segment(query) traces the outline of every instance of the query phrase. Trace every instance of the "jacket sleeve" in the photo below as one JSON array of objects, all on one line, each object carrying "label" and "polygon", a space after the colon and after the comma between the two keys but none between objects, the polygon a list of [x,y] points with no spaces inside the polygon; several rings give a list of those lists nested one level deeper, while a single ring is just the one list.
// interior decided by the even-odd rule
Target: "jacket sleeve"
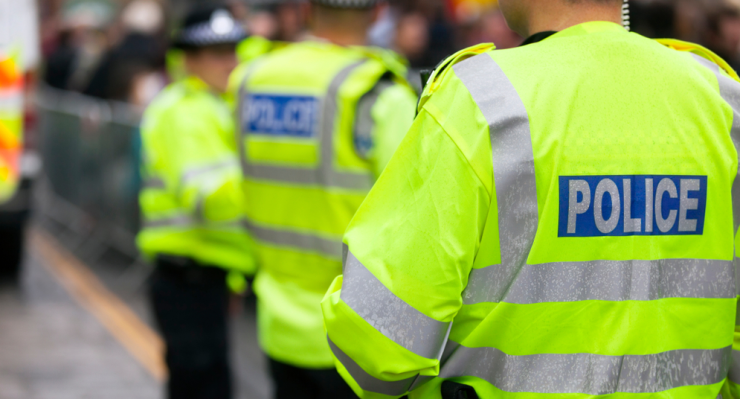
[{"label": "jacket sleeve", "polygon": [[439,373],[440,359],[454,318],[462,304],[461,295],[472,267],[491,200],[490,191],[470,165],[469,159],[438,121],[426,110],[422,110],[396,154],[350,224],[344,239],[346,255],[343,274],[334,281],[322,304],[329,341],[339,372],[361,398],[399,397]]},{"label": "jacket sleeve", "polygon": [[234,140],[233,126],[227,109],[223,109],[223,114],[207,111],[213,109],[194,101],[186,102],[179,108],[174,109],[161,119],[156,129],[161,129],[157,146],[158,163],[168,190],[174,193],[181,208],[187,212],[196,220],[202,223],[237,223],[243,215],[242,209],[241,172],[237,154],[230,140]]},{"label": "jacket sleeve", "polygon": [[375,177],[380,176],[407,133],[413,122],[417,103],[416,97],[412,89],[408,86],[384,79],[360,100],[358,105],[357,120],[355,126],[355,147],[360,155],[370,161]]}]

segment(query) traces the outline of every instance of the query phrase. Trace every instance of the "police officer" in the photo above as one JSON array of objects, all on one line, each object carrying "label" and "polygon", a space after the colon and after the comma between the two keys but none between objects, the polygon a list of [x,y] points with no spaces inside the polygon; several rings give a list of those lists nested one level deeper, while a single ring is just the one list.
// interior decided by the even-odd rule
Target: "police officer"
[{"label": "police officer", "polygon": [[232,389],[228,355],[227,322],[230,286],[235,292],[243,289],[243,274],[254,273],[254,264],[249,236],[241,224],[243,201],[241,187],[241,175],[233,132],[235,128],[229,107],[223,98],[229,75],[236,65],[235,45],[244,38],[244,32],[224,7],[210,6],[195,9],[188,15],[174,45],[184,51],[188,76],[166,88],[145,112],[142,128],[145,186],[139,197],[144,219],[138,242],[142,252],[155,262],[156,269],[151,288],[152,307],[166,344],[166,361],[169,371],[168,398],[230,398]]},{"label": "police officer", "polygon": [[[254,7],[252,11],[259,15],[251,19],[252,24],[249,37],[240,43],[237,47],[237,56],[241,64],[246,63],[268,53],[279,49],[292,42],[300,41],[305,34],[306,20],[306,13],[305,0],[266,0],[259,6]],[[261,27],[254,27],[255,21]]]},{"label": "police officer", "polygon": [[411,391],[412,398],[636,398],[738,398],[736,371],[723,389],[731,363],[736,304],[733,238],[740,222],[738,183],[738,145],[740,141],[740,85],[737,74],[716,56],[699,46],[671,40],[658,42],[627,32],[620,24],[620,0],[500,0],[508,25],[529,39],[519,48],[491,52],[492,45],[474,46],[455,55],[435,71],[422,98],[417,119],[394,158],[353,219],[344,238],[347,248],[343,276],[336,279],[322,304],[329,340],[341,374],[362,397],[396,397]]},{"label": "police officer", "polygon": [[257,244],[261,268],[257,275],[254,288],[258,299],[258,328],[261,347],[268,355],[277,398],[345,398],[354,396],[336,371],[323,327],[320,303],[332,280],[341,273],[342,255],[341,237],[352,216],[385,166],[412,123],[417,99],[405,78],[405,68],[395,54],[364,46],[368,30],[377,15],[379,6],[377,0],[317,0],[312,3],[312,39],[285,47],[255,61],[247,68],[238,70],[231,79],[238,92],[238,113],[240,121],[240,148],[245,176],[246,209],[248,226]]}]

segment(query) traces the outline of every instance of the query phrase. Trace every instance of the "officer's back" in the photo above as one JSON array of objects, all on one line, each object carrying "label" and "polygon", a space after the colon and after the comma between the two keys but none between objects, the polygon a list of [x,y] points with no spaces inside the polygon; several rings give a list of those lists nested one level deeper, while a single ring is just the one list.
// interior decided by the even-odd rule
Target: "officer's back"
[{"label": "officer's back", "polygon": [[245,180],[245,209],[248,227],[256,240],[261,262],[255,285],[258,302],[258,326],[261,347],[269,357],[278,398],[338,398],[354,396],[336,372],[323,325],[320,302],[333,279],[340,274],[343,253],[341,237],[347,225],[406,133],[413,119],[416,98],[405,78],[405,68],[394,54],[363,46],[369,28],[378,10],[376,0],[314,0],[312,39],[284,47],[241,67],[231,79],[238,93],[239,141]]},{"label": "officer's back", "polygon": [[[455,392],[475,390],[480,398],[544,397],[545,393],[570,398],[601,396],[624,398],[636,394],[715,399],[729,371],[736,305],[733,261],[733,184],[738,171],[733,112],[740,86],[733,71],[705,49],[673,41],[662,44],[626,31],[614,22],[587,22],[599,8],[608,16],[618,13],[619,1],[526,2],[530,17],[557,2],[550,27],[575,16],[559,33],[539,31],[520,48],[497,51],[481,46],[463,51],[444,64],[433,76],[423,95],[417,120],[397,154],[349,226],[345,238],[348,248],[343,279],[337,279],[323,304],[328,335],[344,376],[353,382],[357,392],[399,395],[413,389],[412,397],[457,397]],[[500,2],[509,19],[524,2]]]}]

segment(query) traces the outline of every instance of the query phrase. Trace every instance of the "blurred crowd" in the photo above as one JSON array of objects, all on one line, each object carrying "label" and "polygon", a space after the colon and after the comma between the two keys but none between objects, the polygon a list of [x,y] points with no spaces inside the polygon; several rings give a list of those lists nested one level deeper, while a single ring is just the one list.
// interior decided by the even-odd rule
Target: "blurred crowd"
[{"label": "blurred crowd", "polygon": [[[168,44],[174,23],[190,2],[179,0],[41,0],[42,50],[46,64],[42,75],[43,81],[51,87],[79,92],[104,99],[123,101],[144,106],[168,83],[166,63]],[[432,67],[449,55],[462,48],[481,42],[494,42],[498,48],[511,48],[521,43],[522,38],[508,28],[494,0],[391,0],[370,34],[369,42],[374,45],[393,49],[408,59],[414,70]],[[717,53],[737,69],[740,64],[740,0],[631,0],[632,30],[649,37],[670,37],[702,44]],[[230,0],[233,11],[251,34],[281,41],[300,40],[309,21],[304,3],[297,0]]]}]

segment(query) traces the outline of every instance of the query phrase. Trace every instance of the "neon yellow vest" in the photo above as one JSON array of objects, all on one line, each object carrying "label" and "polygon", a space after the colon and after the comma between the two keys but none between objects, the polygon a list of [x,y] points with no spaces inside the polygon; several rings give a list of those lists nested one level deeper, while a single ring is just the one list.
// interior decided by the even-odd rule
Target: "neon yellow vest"
[{"label": "neon yellow vest", "polygon": [[740,145],[740,85],[710,60],[695,53],[674,51],[608,22],[592,22],[567,29],[541,42],[511,50],[489,51],[480,46],[456,55],[428,86],[416,121],[402,147],[353,220],[344,239],[349,248],[343,277],[335,280],[323,303],[326,327],[339,370],[362,398],[398,397],[411,390],[410,398],[440,398],[441,384],[447,379],[473,387],[480,398],[626,398],[717,399],[730,369],[736,306],[733,205],[740,210],[737,149],[732,140]]},{"label": "neon yellow vest", "polygon": [[19,163],[23,145],[23,81],[22,72],[18,64],[18,56],[7,56],[0,53],[0,203],[4,202],[11,198],[15,192],[20,179],[19,168]]},{"label": "neon yellow vest", "polygon": [[142,123],[143,159],[142,172],[145,178],[140,198],[144,226],[138,237],[138,244],[143,253],[151,258],[159,254],[189,257],[205,265],[219,267],[248,274],[254,273],[255,267],[249,235],[243,227],[241,176],[234,138],[234,123],[226,103],[222,98],[208,90],[206,84],[194,77],[189,77],[166,88],[147,109]]},{"label": "neon yellow vest", "polygon": [[397,108],[408,109],[408,125],[402,124],[398,136],[402,138],[413,117],[414,95],[401,73],[395,73],[396,64],[387,62],[383,53],[365,48],[345,48],[326,43],[304,42],[288,46],[254,62],[253,66],[236,72],[239,89],[238,113],[240,117],[242,165],[245,175],[246,211],[249,228],[258,244],[261,269],[255,281],[255,291],[258,296],[258,322],[260,343],[269,356],[286,363],[309,368],[330,368],[333,362],[325,337],[321,315],[320,301],[333,279],[341,273],[342,255],[341,237],[348,223],[377,178],[371,158],[382,158],[382,149],[373,149],[369,157],[363,157],[358,148],[371,147],[365,136],[354,134],[362,120],[358,116],[359,99],[372,90],[384,76],[390,75],[392,84],[400,85],[402,96]]}]

